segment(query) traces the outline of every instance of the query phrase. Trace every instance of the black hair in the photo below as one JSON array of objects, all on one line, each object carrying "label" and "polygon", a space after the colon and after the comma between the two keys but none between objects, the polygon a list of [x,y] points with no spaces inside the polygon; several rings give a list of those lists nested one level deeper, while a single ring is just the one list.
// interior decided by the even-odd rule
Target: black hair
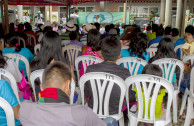
[{"label": "black hair", "polygon": [[70,40],[77,40],[75,39],[79,36],[78,35],[76,31],[71,31],[69,34]]},{"label": "black hair", "polygon": [[119,28],[115,28],[117,32],[117,35],[120,35],[120,29]]},{"label": "black hair", "polygon": [[79,33],[79,28],[78,24],[74,24],[76,27],[76,31],[78,35]]},{"label": "black hair", "polygon": [[59,86],[63,86],[60,84],[65,84],[63,83],[67,80],[71,80],[71,74],[70,67],[62,62],[57,61],[53,63],[49,65],[48,65],[44,71],[43,75],[42,79],[43,77],[43,87],[44,89],[48,87],[53,85],[54,84],[58,84]]},{"label": "black hair", "polygon": [[75,8],[74,12],[77,12],[75,13],[79,12],[79,9]]},{"label": "black hair", "polygon": [[110,25],[106,25],[105,28],[106,33],[108,33],[110,30]]},{"label": "black hair", "polygon": [[165,35],[170,35],[171,34],[171,30],[172,30],[170,26],[167,26],[165,29]]},{"label": "black hair", "polygon": [[178,58],[175,52],[174,51],[174,45],[171,39],[169,38],[163,38],[160,42],[158,46],[158,49],[156,55],[149,60],[149,64],[150,63],[158,59],[167,57],[170,58],[176,58],[176,59]]},{"label": "black hair", "polygon": [[149,31],[152,29],[151,25],[148,25],[146,28],[146,30],[150,30]]},{"label": "black hair", "polygon": [[158,66],[160,65],[152,64],[147,64],[144,68],[142,72],[142,74],[148,74],[157,76],[162,77],[163,75],[163,73],[160,67]]},{"label": "black hair", "polygon": [[[4,56],[0,55],[0,68],[4,69],[5,68],[7,64],[5,59]],[[8,58],[7,57],[7,59],[8,59]]]},{"label": "black hair", "polygon": [[159,27],[157,24],[152,24],[152,30],[153,32],[157,32],[157,31]]},{"label": "black hair", "polygon": [[172,36],[175,37],[173,36],[178,36],[179,34],[179,30],[176,28],[172,28]]},{"label": "black hair", "polygon": [[100,30],[95,29],[91,29],[88,33],[87,38],[87,45],[91,47],[92,49],[92,51],[97,51],[101,50],[101,41],[100,37],[101,39],[101,35],[99,31]]},{"label": "black hair", "polygon": [[100,23],[96,22],[95,21],[94,26],[96,26],[96,29],[100,30]]},{"label": "black hair", "polygon": [[20,23],[18,26],[18,31],[23,31],[24,29],[24,24]]},{"label": "black hair", "polygon": [[115,25],[114,24],[110,24],[110,29],[115,28]]},{"label": "black hair", "polygon": [[44,26],[43,33],[45,33],[49,31],[53,31],[53,28],[50,26],[46,26],[45,28]]},{"label": "black hair", "polygon": [[9,34],[5,35],[4,39],[5,43],[6,43],[11,47],[16,47],[15,50],[15,52],[20,52],[21,50],[21,46],[17,45],[18,43],[19,45],[19,41],[17,35],[13,33],[7,33]]},{"label": "black hair", "polygon": [[121,49],[121,44],[119,40],[117,38],[113,37],[109,37],[105,38],[102,42],[101,47],[101,51],[105,61],[115,61],[118,57],[120,55]]},{"label": "black hair", "polygon": [[41,43],[41,47],[39,53],[32,62],[31,65],[31,70],[33,71],[39,69],[45,69],[48,64],[50,64],[50,62],[54,59],[56,61],[61,61],[65,63],[66,62],[67,62],[63,56],[62,54],[61,39],[58,33],[54,31],[50,31],[46,32],[43,36]]},{"label": "black hair", "polygon": [[148,43],[148,39],[146,34],[139,32],[141,33],[134,34],[134,36],[133,36],[131,41],[129,50],[131,50],[130,55],[133,56],[134,54],[138,56],[140,58],[145,59],[143,55],[144,52],[146,52],[147,45]]},{"label": "black hair", "polygon": [[9,33],[14,33],[15,32],[15,28],[14,23],[10,23],[9,28]]},{"label": "black hair", "polygon": [[30,23],[26,22],[25,24],[24,22],[25,30],[26,31],[32,31],[32,25],[31,27]]},{"label": "black hair", "polygon": [[191,25],[190,25],[186,27],[185,32],[190,33],[193,35],[194,35],[194,27]]},{"label": "black hair", "polygon": [[157,29],[156,36],[163,36],[164,34],[164,28],[162,27],[160,27]]}]

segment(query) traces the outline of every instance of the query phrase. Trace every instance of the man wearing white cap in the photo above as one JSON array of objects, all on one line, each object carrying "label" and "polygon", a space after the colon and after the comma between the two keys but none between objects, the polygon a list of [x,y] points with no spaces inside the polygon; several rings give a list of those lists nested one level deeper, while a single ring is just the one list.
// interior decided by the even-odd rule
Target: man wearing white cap
[{"label": "man wearing white cap", "polygon": [[82,30],[84,34],[85,35],[80,38],[80,42],[82,42],[85,46],[87,43],[87,36],[88,32],[92,29],[96,29],[97,28],[93,25],[89,23],[85,25]]}]

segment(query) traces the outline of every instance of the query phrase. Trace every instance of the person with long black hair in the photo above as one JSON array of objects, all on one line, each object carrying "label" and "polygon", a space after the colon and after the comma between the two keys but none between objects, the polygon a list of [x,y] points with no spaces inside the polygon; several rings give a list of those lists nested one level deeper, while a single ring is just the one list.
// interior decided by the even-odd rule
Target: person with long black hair
[{"label": "person with long black hair", "polygon": [[[147,36],[146,35],[146,34],[140,32],[136,34],[133,34],[133,36],[131,42],[129,46],[129,49],[122,49],[121,52],[121,58],[126,57],[136,57],[141,58],[147,61],[148,62],[150,58],[150,57],[147,51],[146,51],[148,40]],[[141,73],[143,69],[143,66],[140,66],[139,71],[138,69],[138,74],[142,74]]]},{"label": "person with long black hair", "polygon": [[[14,54],[19,54],[25,57],[29,62],[30,63],[34,58],[34,56],[28,48],[21,48],[18,42],[19,41],[17,36],[16,35],[12,33],[8,33],[5,37],[4,39],[6,48],[3,49],[3,54],[13,53]],[[21,71],[23,68],[24,72],[25,77],[27,77],[26,68],[25,63],[21,61],[19,61],[19,70]]]}]

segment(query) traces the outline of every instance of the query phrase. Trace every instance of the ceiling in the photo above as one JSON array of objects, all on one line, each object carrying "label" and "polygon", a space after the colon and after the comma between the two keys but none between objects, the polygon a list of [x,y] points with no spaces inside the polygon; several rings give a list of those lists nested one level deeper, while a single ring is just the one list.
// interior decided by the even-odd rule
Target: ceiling
[{"label": "ceiling", "polygon": [[[69,1],[70,3],[70,5],[76,5],[81,3],[92,2],[108,1],[113,2],[125,2],[126,0],[8,0],[8,4],[11,5],[31,5],[44,6],[48,5],[49,6],[68,6]],[[159,0],[132,0],[132,2],[141,3],[149,2],[150,3],[158,3],[161,1]],[[176,2],[176,0],[173,0],[173,2]],[[126,1],[130,2],[130,0],[128,0]]]}]

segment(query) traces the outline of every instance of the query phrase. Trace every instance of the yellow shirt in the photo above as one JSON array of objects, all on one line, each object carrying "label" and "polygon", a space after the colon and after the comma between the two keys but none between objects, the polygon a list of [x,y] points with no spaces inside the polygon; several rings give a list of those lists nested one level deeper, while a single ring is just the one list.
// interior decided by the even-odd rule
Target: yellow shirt
[{"label": "yellow shirt", "polygon": [[[158,94],[156,101],[155,108],[155,119],[159,118],[162,114],[163,112],[162,106],[163,98],[165,95],[165,89],[161,89],[159,93]],[[144,119],[145,109],[145,99],[143,91],[142,94],[144,107],[143,105],[143,117]],[[150,111],[151,99],[149,99],[148,107],[149,105],[148,112],[148,117],[150,120]],[[136,92],[137,104],[138,102],[138,96],[136,87],[135,86],[133,90]]]},{"label": "yellow shirt", "polygon": [[[193,54],[194,54],[194,42],[191,43],[185,43],[182,47],[182,49],[187,49],[185,50],[189,49],[190,46],[190,55]],[[185,58],[187,56],[184,54],[183,58]]]},{"label": "yellow shirt", "polygon": [[148,39],[148,41],[150,41],[156,38],[156,32],[152,32],[154,33],[147,33]]}]

